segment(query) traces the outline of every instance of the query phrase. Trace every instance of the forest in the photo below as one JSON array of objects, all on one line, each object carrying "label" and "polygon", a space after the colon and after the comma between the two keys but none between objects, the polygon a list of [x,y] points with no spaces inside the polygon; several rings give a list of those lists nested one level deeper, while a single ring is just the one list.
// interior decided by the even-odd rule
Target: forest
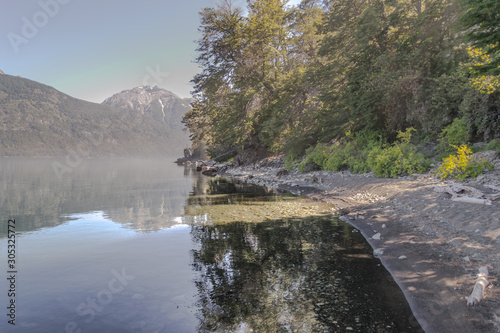
[{"label": "forest", "polygon": [[[279,0],[247,0],[246,8],[240,8],[226,0],[200,12],[200,38],[197,42],[197,63],[201,70],[193,79],[193,107],[185,116],[183,121],[190,131],[194,152],[204,150],[213,158],[229,151],[237,152],[249,148],[263,148],[272,153],[286,155],[286,167],[298,166],[301,171],[317,168],[327,170],[374,171],[379,176],[389,177],[426,170],[432,161],[456,153],[456,163],[460,163],[460,156],[468,159],[474,150],[500,149],[500,2],[495,0],[304,0],[296,7]],[[478,170],[462,171],[462,176],[469,176]],[[481,170],[487,165],[474,166]]]}]

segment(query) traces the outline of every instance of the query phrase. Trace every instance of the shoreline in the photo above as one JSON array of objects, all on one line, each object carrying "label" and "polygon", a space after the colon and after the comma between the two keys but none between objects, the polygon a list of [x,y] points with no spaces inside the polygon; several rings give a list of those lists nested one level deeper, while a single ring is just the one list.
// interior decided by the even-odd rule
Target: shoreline
[{"label": "shoreline", "polygon": [[[284,171],[279,160],[240,167],[224,164],[212,165],[208,170],[239,182],[263,186],[273,190],[289,192],[333,204],[340,218],[359,230],[373,249],[384,252],[377,256],[402,290],[416,319],[425,332],[500,332],[500,292],[498,288],[498,273],[500,269],[500,200],[492,201],[491,205],[451,201],[451,195],[434,191],[436,186],[441,187],[456,181],[441,181],[430,174],[414,175],[395,179],[377,178],[370,174],[352,174],[348,172],[315,171],[304,173]],[[467,298],[472,292],[478,271],[481,266],[489,267],[489,285],[484,299],[477,306],[467,306]],[[466,185],[485,191],[484,182],[470,182]]]}]

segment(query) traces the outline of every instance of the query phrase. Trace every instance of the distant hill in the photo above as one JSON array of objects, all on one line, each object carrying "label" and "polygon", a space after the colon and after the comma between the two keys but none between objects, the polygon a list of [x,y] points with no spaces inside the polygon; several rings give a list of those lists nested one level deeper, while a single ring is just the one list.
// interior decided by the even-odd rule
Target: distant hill
[{"label": "distant hill", "polygon": [[143,87],[132,89],[139,96],[155,96],[161,92],[162,96],[134,104],[132,97],[128,98],[131,104],[124,105],[124,92],[115,95],[102,104],[88,102],[71,97],[49,86],[23,78],[2,74],[0,78],[0,156],[65,156],[73,154],[92,157],[113,156],[178,156],[189,143],[187,133],[183,130],[180,120],[189,107],[189,101],[159,88]]}]

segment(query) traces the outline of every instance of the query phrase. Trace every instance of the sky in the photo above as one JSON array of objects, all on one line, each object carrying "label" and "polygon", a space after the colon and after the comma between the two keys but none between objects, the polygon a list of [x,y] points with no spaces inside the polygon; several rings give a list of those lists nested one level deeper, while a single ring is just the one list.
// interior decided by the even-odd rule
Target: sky
[{"label": "sky", "polygon": [[[190,97],[191,86],[190,81],[200,70],[194,62],[196,55],[196,42],[200,37],[198,30],[199,22],[199,12],[205,7],[213,7],[216,0],[9,0],[1,0],[0,23],[0,69],[7,74],[24,77],[53,87],[71,96],[85,100],[98,103],[120,91],[143,85],[155,85],[171,91],[181,97]],[[232,2],[244,8],[246,0],[236,0]],[[291,0],[289,5],[297,4],[299,0]]]}]

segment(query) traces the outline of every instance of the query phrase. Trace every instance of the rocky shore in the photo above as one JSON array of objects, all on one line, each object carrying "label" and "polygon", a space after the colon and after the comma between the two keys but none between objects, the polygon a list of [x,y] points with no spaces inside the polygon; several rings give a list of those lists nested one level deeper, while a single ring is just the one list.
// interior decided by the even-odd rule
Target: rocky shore
[{"label": "rocky shore", "polygon": [[[373,174],[352,174],[348,172],[336,172],[314,171],[306,173],[292,172],[283,169],[283,160],[278,158],[268,158],[247,166],[210,163],[196,165],[199,171],[209,175],[220,174],[231,178],[237,182],[256,184],[277,191],[286,191],[333,204],[338,215],[359,230],[374,249],[374,255],[378,257],[404,292],[416,319],[426,332],[500,332],[500,291],[498,287],[500,263],[500,162],[498,155],[494,161],[495,170],[466,183],[438,180],[432,173],[408,176],[395,179],[376,178]],[[467,306],[467,300],[474,287],[479,267],[487,267],[489,274],[485,297],[476,306]],[[449,192],[449,188],[458,186],[460,193]],[[463,200],[475,196],[477,200]]]}]

